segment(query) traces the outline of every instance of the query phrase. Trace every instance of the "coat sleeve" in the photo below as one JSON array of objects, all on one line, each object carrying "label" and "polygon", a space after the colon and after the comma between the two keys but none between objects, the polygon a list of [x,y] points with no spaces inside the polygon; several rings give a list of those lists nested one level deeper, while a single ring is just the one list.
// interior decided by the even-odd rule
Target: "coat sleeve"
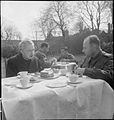
[{"label": "coat sleeve", "polygon": [[40,58],[39,63],[40,67],[40,71],[44,69],[45,68],[47,68],[51,67],[51,63],[49,61],[45,61],[44,59],[41,60]]},{"label": "coat sleeve", "polygon": [[10,59],[7,61],[6,72],[6,77],[12,77],[17,75],[17,71],[16,67],[15,62]]},{"label": "coat sleeve", "polygon": [[78,62],[76,61],[76,57],[71,54],[70,54],[69,58],[69,62],[76,62],[78,65]]},{"label": "coat sleeve", "polygon": [[113,62],[114,61],[110,60],[106,62],[105,61],[104,68],[103,69],[91,68],[85,68],[85,70],[84,75],[85,75],[94,79],[102,79],[109,83],[112,87],[114,89],[113,73]]}]

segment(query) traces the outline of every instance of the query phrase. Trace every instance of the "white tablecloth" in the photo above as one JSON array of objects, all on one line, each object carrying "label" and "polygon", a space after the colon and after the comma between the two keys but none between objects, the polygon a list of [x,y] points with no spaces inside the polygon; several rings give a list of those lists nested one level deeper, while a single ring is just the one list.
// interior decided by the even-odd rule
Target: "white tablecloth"
[{"label": "white tablecloth", "polygon": [[111,88],[105,81],[97,79],[83,78],[81,78],[77,81],[82,81],[82,83],[78,84],[74,87],[73,85],[67,85],[66,87],[56,88],[49,88],[45,86],[48,83],[55,82],[59,82],[66,83],[68,79],[68,78],[64,76],[58,77],[60,78],[49,80],[45,80],[41,82],[37,83],[34,83],[32,88],[26,89],[19,89],[15,87],[11,87],[9,86],[5,88],[4,85],[6,83],[14,83],[18,84],[20,80],[15,77],[8,78],[2,79],[2,102],[4,110],[7,120],[32,120],[47,119],[51,119],[80,118],[87,118],[94,119],[92,118],[102,119],[104,118],[111,119],[114,112],[114,92]]}]

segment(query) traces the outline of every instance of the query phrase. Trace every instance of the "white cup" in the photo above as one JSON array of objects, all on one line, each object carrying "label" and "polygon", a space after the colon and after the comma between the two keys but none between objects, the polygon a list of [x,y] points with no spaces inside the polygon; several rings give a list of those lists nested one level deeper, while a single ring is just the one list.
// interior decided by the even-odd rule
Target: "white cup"
[{"label": "white cup", "polygon": [[22,78],[28,75],[28,71],[22,71],[17,74],[20,75]]},{"label": "white cup", "polygon": [[78,75],[74,74],[72,74],[68,76],[70,81],[74,83],[75,82],[78,80]]},{"label": "white cup", "polygon": [[30,77],[28,76],[24,76],[26,77],[21,78],[20,82],[22,86],[22,87],[26,87],[28,84],[30,80]]}]

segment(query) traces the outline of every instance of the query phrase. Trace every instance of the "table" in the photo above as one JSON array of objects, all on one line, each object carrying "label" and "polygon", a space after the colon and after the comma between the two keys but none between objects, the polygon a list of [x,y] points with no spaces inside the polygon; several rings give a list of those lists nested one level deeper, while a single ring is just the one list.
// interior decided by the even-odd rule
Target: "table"
[{"label": "table", "polygon": [[18,84],[20,80],[15,77],[13,77],[2,79],[2,103],[7,120],[29,120],[50,119],[74,119],[76,118],[81,119],[86,118],[95,119],[93,118],[99,119],[108,118],[106,119],[111,119],[113,115],[114,111],[114,92],[109,85],[109,84],[102,80],[98,79],[92,79],[87,77],[83,77],[78,80],[82,82],[81,84],[71,85],[67,85],[66,87],[56,88],[52,88],[46,87],[46,84],[57,82],[60,82],[65,83],[68,81],[68,77],[64,76],[60,76],[59,78],[48,80],[42,80],[44,81],[38,83],[34,83],[32,88],[26,89],[19,89],[15,87],[7,87],[7,90],[4,86],[5,83],[10,83],[12,82]]}]

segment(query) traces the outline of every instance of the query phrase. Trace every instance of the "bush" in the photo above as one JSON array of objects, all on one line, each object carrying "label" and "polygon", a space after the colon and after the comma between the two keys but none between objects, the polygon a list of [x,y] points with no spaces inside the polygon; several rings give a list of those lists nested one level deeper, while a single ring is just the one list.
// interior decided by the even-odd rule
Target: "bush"
[{"label": "bush", "polygon": [[2,46],[1,51],[1,57],[6,58],[8,58],[17,54],[18,52],[18,47],[16,46],[8,45],[4,45],[6,46]]}]

